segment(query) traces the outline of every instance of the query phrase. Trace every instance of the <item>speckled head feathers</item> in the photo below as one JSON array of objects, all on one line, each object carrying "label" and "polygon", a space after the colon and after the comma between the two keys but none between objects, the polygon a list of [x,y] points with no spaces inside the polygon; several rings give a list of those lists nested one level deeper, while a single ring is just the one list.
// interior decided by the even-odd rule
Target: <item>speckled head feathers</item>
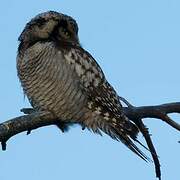
[{"label": "speckled head feathers", "polygon": [[[74,31],[77,35],[78,31],[78,26],[75,20],[71,17],[67,15],[53,11],[48,11],[39,14],[30,20],[31,21],[27,23],[23,31],[19,37],[18,40],[21,41],[29,41],[30,39],[43,38],[47,38],[50,34],[54,28],[61,20],[65,20],[68,21],[71,26],[72,31]],[[47,24],[48,22],[48,26]]]}]

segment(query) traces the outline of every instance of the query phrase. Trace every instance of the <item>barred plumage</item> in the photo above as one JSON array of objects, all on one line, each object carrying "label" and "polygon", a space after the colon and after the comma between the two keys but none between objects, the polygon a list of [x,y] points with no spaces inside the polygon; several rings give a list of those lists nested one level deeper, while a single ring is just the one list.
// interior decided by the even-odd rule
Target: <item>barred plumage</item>
[{"label": "barred plumage", "polygon": [[102,131],[109,135],[114,139],[122,141],[125,145],[142,158],[146,160],[146,157],[131,140],[135,140],[138,132],[137,126],[130,121],[122,112],[122,106],[116,92],[113,88],[107,81],[100,67],[91,55],[81,47],[78,38],[78,26],[74,19],[66,15],[51,11],[40,14],[32,19],[26,26],[19,38],[20,43],[18,51],[17,62],[18,75],[19,77],[24,91],[36,111],[49,111],[61,122],[65,124],[72,123],[77,123],[97,133],[101,134]]}]

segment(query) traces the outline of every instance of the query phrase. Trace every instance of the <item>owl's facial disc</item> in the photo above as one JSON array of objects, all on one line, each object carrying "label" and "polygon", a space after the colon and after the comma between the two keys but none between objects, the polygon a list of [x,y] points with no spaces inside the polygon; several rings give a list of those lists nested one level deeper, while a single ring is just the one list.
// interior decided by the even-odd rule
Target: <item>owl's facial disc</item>
[{"label": "owl's facial disc", "polygon": [[38,15],[29,22],[25,27],[18,40],[20,41],[20,48],[24,47],[28,48],[36,43],[36,42],[41,41],[53,41],[60,45],[64,43],[77,44],[75,45],[79,44],[78,35],[78,27],[76,22],[72,17],[59,13],[53,11],[49,11]]}]

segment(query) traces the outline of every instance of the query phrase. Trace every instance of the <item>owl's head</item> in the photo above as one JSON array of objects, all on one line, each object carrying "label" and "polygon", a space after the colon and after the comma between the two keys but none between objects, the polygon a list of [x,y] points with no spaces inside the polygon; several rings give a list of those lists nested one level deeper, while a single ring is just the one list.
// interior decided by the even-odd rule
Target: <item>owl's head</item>
[{"label": "owl's head", "polygon": [[27,44],[30,46],[39,41],[55,41],[60,44],[61,43],[66,43],[66,42],[70,43],[79,44],[78,35],[78,26],[76,22],[72,17],[56,12],[52,11],[48,11],[40,14],[35,17],[29,22],[26,25],[18,40],[22,43]]}]

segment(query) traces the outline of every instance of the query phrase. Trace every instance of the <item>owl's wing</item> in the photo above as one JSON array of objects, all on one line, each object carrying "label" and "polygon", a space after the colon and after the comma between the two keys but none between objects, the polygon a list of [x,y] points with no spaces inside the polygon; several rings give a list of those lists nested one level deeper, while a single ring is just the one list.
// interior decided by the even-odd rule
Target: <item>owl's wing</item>
[{"label": "owl's wing", "polygon": [[102,106],[107,110],[118,114],[121,112],[122,108],[119,98],[116,92],[113,88],[107,81],[103,72],[98,64],[95,60],[88,52],[83,49],[78,48],[76,49],[71,48],[71,51],[68,51],[68,54],[65,54],[65,58],[67,59],[68,63],[72,65],[79,78],[81,85],[81,86],[87,93],[92,100],[98,103]]},{"label": "owl's wing", "polygon": [[144,153],[140,151],[138,147],[132,142],[131,138],[135,140],[137,135],[139,131],[136,125],[135,125],[126,117],[122,111],[122,106],[120,102],[117,94],[113,87],[108,83],[103,72],[98,64],[92,56],[88,52],[81,48],[72,48],[63,55],[67,61],[72,67],[76,73],[79,78],[80,86],[85,93],[88,97],[89,102],[88,107],[93,111],[97,111],[102,114],[102,117],[105,117],[103,122],[98,127],[113,138],[117,140],[121,140],[125,145],[144,160],[148,159]]}]

